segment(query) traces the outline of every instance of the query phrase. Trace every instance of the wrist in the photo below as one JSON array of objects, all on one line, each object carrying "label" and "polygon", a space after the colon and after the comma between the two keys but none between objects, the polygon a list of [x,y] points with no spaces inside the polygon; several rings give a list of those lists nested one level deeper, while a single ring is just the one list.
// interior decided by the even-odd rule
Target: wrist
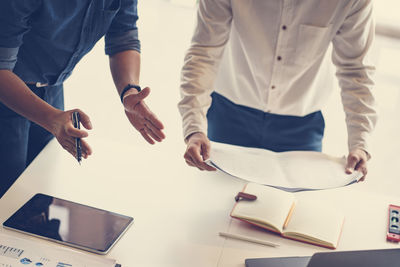
[{"label": "wrist", "polygon": [[59,117],[64,111],[54,108],[52,108],[52,109],[45,113],[42,120],[39,123],[42,127],[54,135],[57,131],[57,117]]},{"label": "wrist", "polygon": [[122,90],[120,96],[121,101],[122,105],[124,102],[124,98],[132,94],[136,94],[141,91],[141,87],[139,85],[131,84],[127,84]]},{"label": "wrist", "polygon": [[190,140],[190,139],[198,137],[201,138],[203,138],[207,136],[202,132],[192,132],[194,133],[190,133],[185,139],[185,143],[187,144]]}]

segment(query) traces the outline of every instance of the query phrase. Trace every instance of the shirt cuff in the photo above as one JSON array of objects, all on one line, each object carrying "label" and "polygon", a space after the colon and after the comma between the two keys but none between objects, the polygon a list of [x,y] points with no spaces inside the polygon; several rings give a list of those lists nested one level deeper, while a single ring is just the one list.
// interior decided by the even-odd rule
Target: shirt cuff
[{"label": "shirt cuff", "polygon": [[128,50],[135,50],[139,52],[140,53],[141,46],[140,45],[140,41],[138,38],[138,31],[139,30],[136,29],[121,33],[110,33],[106,34],[105,39],[105,53],[108,55],[113,55],[120,52]]},{"label": "shirt cuff", "polygon": [[199,121],[195,121],[191,120],[193,121],[183,121],[183,136],[185,141],[186,139],[186,138],[192,134],[197,132],[201,132],[207,135],[207,123],[206,123]]},{"label": "shirt cuff", "polygon": [[370,158],[370,150],[368,145],[370,140],[370,133],[366,132],[362,132],[354,133],[350,131],[349,136],[349,141],[348,146],[349,152],[359,149],[364,150],[369,156]]},{"label": "shirt cuff", "polygon": [[16,64],[17,60],[17,56],[19,48],[20,47],[10,48],[0,47],[0,69],[13,70]]}]

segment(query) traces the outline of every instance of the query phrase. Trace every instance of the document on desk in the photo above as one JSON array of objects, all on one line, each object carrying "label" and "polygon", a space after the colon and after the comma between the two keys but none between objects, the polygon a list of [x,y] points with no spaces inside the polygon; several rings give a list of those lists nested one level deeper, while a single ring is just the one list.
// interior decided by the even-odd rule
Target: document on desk
[{"label": "document on desk", "polygon": [[57,267],[116,267],[116,261],[108,258],[86,254],[68,249],[63,247],[58,247],[50,246],[28,239],[20,238],[5,234],[0,232],[0,266],[5,267],[30,266]]},{"label": "document on desk", "polygon": [[334,188],[346,186],[358,181],[362,176],[362,172],[354,172],[351,174],[345,174],[346,157],[334,157],[320,152],[308,151],[275,152],[264,149],[243,147],[213,142],[211,142],[211,151],[210,158],[207,163],[232,176],[248,181],[275,187],[292,192],[308,190],[316,190]]}]

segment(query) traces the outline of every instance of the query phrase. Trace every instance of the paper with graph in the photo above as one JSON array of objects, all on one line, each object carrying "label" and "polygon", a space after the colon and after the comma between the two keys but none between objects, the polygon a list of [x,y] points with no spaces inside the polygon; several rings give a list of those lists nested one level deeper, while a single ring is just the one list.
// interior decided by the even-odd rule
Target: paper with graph
[{"label": "paper with graph", "polygon": [[21,238],[5,234],[0,231],[0,266],[5,267],[29,266],[58,267],[112,267],[117,266],[115,260],[109,259],[103,257],[91,255],[84,253],[82,253],[59,246],[60,247],[44,245],[42,240],[37,240]]}]

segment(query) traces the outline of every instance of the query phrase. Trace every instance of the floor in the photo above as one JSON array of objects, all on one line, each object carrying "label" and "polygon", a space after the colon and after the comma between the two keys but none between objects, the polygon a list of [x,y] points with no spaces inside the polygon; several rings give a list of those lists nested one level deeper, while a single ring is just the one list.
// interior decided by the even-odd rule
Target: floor
[{"label": "floor", "polygon": [[[104,53],[104,42],[100,41],[95,47],[93,51],[80,62],[70,79],[65,84],[66,109],[79,108],[86,112],[91,118],[94,128],[91,132],[88,141],[92,138],[111,139],[132,143],[138,146],[147,146],[155,151],[159,149],[166,149],[183,155],[185,147],[182,138],[180,116],[176,106],[179,99],[179,86],[180,70],[183,63],[184,52],[188,47],[193,30],[195,14],[194,2],[182,0],[141,0],[138,7],[140,19],[139,27],[142,46],[142,56],[141,85],[151,87],[152,91],[146,102],[165,124],[165,132],[167,137],[163,143],[150,147],[130,125],[125,116],[119,99],[108,70],[108,59]],[[398,114],[400,114],[400,73],[398,62],[400,62],[400,40],[377,37],[373,53],[377,69],[376,78],[376,97],[379,104],[380,117],[371,145],[371,153],[373,157],[370,163],[370,174],[366,181],[359,186],[371,191],[397,195],[400,184],[400,175],[397,174],[395,166],[400,162],[398,133],[400,129]],[[324,112],[327,124],[324,142],[324,152],[335,155],[343,155],[347,153],[347,137],[342,108],[338,89],[333,94]],[[117,161],[119,155],[111,155]],[[133,158],[141,156],[132,153]]]}]

